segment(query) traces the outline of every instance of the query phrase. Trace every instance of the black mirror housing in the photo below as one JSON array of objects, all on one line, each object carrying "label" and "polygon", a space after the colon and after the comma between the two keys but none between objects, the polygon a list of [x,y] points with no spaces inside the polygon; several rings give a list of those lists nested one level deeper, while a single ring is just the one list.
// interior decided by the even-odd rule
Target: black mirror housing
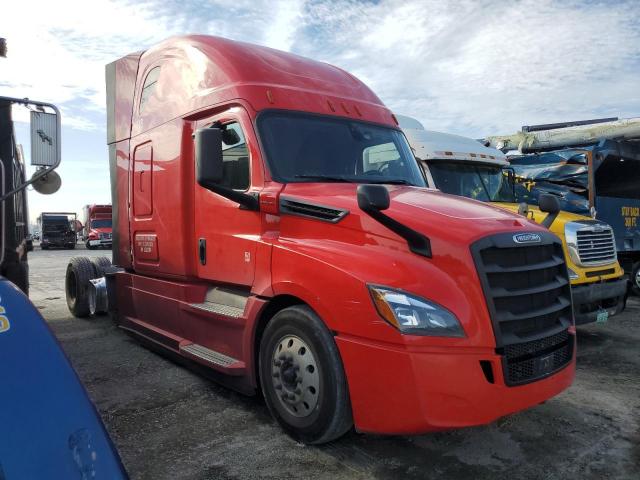
[{"label": "black mirror housing", "polygon": [[560,210],[560,206],[558,198],[556,196],[548,194],[540,194],[538,201],[539,209],[543,212],[551,214],[557,214]]},{"label": "black mirror housing", "polygon": [[541,225],[548,229],[549,229],[557,217],[560,211],[560,204],[558,199],[556,196],[548,194],[543,194],[539,196],[538,203],[539,209],[544,212],[549,214],[542,220]]},{"label": "black mirror housing", "polygon": [[358,186],[357,191],[357,199],[359,208],[366,212],[373,210],[379,211],[388,209],[390,205],[390,198],[389,193],[385,186],[372,184],[363,184]]},{"label": "black mirror housing", "polygon": [[205,128],[195,131],[195,152],[196,180],[198,184],[206,188],[221,182],[223,178],[222,134],[222,130],[218,128]]}]

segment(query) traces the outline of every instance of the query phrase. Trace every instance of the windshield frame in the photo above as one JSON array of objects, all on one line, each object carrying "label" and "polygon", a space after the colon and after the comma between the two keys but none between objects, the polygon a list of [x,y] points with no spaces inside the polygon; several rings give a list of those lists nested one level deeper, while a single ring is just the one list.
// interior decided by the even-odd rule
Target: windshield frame
[{"label": "windshield frame", "polygon": [[[276,173],[273,161],[273,156],[264,139],[264,120],[272,116],[299,117],[309,119],[317,118],[346,123],[354,123],[369,127],[385,129],[399,133],[407,158],[412,164],[415,182],[407,180],[406,185],[427,188],[427,183],[423,171],[411,148],[405,135],[399,127],[348,117],[296,110],[276,109],[267,109],[259,112],[255,119],[256,133],[264,161],[272,180],[283,184],[294,183],[335,183],[335,180],[323,179],[319,176],[310,175],[306,178],[302,175],[293,179],[286,179]],[[383,182],[384,176],[359,177],[355,176],[344,176],[339,180],[346,183],[363,184],[372,183],[392,185],[400,184],[395,177],[389,177],[389,182]],[[335,177],[335,175],[327,174],[326,177]],[[398,149],[400,154],[403,154],[402,149]]]}]

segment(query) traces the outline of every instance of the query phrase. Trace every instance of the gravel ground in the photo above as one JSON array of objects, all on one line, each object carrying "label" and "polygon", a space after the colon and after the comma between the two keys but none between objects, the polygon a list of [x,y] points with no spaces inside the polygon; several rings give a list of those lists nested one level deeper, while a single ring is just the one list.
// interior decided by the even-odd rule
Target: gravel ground
[{"label": "gravel ground", "polygon": [[538,407],[505,418],[489,426],[411,437],[386,437],[351,433],[335,443],[319,447],[306,447],[289,439],[272,421],[262,399],[243,397],[146,349],[104,317],[84,320],[72,318],[66,307],[64,291],[64,271],[69,258],[75,255],[110,256],[108,251],[87,251],[79,245],[77,251],[35,251],[30,254],[31,297],[52,327],[97,406],[132,479],[250,479],[254,478],[355,479],[435,478],[440,479],[632,479],[640,479],[640,300],[632,299],[624,313],[605,324],[578,328],[578,374],[572,388]]}]

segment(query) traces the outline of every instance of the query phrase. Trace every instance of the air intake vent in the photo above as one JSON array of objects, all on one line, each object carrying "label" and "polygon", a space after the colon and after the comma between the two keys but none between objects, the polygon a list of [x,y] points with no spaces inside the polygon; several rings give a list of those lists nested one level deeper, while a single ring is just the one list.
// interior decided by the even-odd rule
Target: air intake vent
[{"label": "air intake vent", "polygon": [[280,197],[280,210],[282,214],[296,215],[334,223],[339,221],[347,215],[350,211],[307,202],[284,197]]},{"label": "air intake vent", "polygon": [[555,235],[545,232],[537,233],[535,243],[524,244],[514,242],[514,234],[501,234],[481,239],[470,247],[482,285],[496,340],[497,352],[502,355],[505,381],[506,385],[519,385],[543,378],[565,367],[572,360],[574,336],[567,332],[572,323],[572,310],[570,286],[561,244]]}]

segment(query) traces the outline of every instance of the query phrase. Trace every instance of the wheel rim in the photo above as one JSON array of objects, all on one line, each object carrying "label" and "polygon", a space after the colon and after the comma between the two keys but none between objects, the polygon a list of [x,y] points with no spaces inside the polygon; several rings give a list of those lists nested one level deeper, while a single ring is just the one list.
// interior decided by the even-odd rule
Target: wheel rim
[{"label": "wheel rim", "polygon": [[292,335],[286,335],[276,343],[272,356],[271,380],[279,401],[288,413],[296,417],[306,417],[313,413],[318,403],[319,393],[319,377],[316,359],[308,345],[299,337]]},{"label": "wheel rim", "polygon": [[635,275],[635,279],[634,279],[636,287],[639,288],[640,288],[640,269],[639,267],[636,271]]}]

